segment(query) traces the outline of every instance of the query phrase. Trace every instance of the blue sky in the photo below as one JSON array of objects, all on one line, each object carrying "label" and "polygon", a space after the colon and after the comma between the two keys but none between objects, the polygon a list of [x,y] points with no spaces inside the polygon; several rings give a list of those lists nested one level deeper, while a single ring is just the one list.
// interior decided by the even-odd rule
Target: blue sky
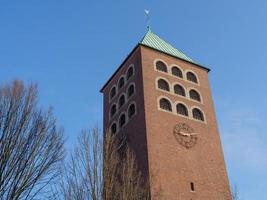
[{"label": "blue sky", "polygon": [[152,31],[184,52],[198,62],[211,68],[210,79],[225,156],[229,177],[232,184],[237,184],[240,192],[240,196],[245,200],[267,199],[265,189],[267,181],[267,136],[266,132],[267,100],[266,86],[267,60],[267,1],[263,0],[250,1],[246,0],[204,0],[200,1],[186,0],[161,0],[139,0],[131,1],[127,0],[107,1],[79,0],[50,0],[42,1],[30,0],[18,1],[0,0],[0,85],[18,77],[27,82],[34,81],[38,82],[40,91],[40,104],[45,107],[52,105],[59,122],[65,129],[69,144],[75,143],[76,137],[81,129],[91,127],[98,123],[102,127],[102,99],[99,90],[112,73],[146,32],[145,8],[150,9]]}]

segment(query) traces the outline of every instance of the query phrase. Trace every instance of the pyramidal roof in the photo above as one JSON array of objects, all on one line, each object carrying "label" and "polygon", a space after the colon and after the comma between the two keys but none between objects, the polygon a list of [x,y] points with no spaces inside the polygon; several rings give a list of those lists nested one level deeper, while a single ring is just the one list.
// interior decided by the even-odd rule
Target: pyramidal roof
[{"label": "pyramidal roof", "polygon": [[179,58],[196,64],[191,58],[187,56],[182,52],[177,49],[165,41],[155,34],[149,29],[148,31],[143,38],[139,43],[162,52],[173,56]]},{"label": "pyramidal roof", "polygon": [[208,71],[210,71],[210,69],[203,66],[197,63],[187,56],[182,52],[177,49],[165,41],[155,34],[149,29],[145,35],[142,39],[135,47],[127,57],[122,63],[119,67],[113,74],[105,84],[100,91],[102,92],[103,90],[115,75],[123,66],[123,65],[132,54],[138,47],[140,45],[146,46],[156,50],[167,54],[186,61],[194,64],[198,66],[199,67],[206,69]]}]

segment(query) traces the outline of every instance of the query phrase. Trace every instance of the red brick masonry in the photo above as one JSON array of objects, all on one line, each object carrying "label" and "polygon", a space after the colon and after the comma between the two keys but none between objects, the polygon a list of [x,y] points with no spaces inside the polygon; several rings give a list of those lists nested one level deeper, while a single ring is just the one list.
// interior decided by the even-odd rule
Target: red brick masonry
[{"label": "red brick masonry", "polygon": [[[108,129],[113,121],[118,121],[120,113],[127,112],[128,103],[135,101],[137,108],[137,114],[119,131],[128,135],[130,144],[136,153],[140,168],[143,172],[144,176],[149,175],[151,186],[152,199],[185,200],[231,200],[230,189],[219,135],[216,118],[208,77],[208,70],[182,60],[157,51],[144,46],[139,45],[126,60],[121,67],[103,89],[104,99],[104,129]],[[158,109],[158,97],[165,96],[173,102],[181,101],[189,107],[198,106],[205,114],[205,123],[189,118],[179,116],[175,114],[162,111]],[[202,99],[201,103],[163,91],[157,90],[155,82],[158,77],[162,77],[168,80],[172,84],[176,82],[182,84],[186,89],[190,88],[194,88],[201,93]],[[160,59],[166,62],[168,66],[177,65],[184,71],[189,70],[193,71],[198,77],[199,85],[194,84],[189,82],[155,70],[154,63],[156,59]],[[173,131],[174,126],[179,123],[185,123],[194,129],[195,132],[199,133],[196,145],[188,149],[178,143],[174,136]],[[119,97],[122,92],[126,92],[127,86],[134,81],[136,86],[136,93],[117,113],[111,121],[109,118],[109,111],[112,103],[117,102]],[[127,69],[130,64],[134,64],[135,70],[135,74],[118,93],[110,103],[109,98],[109,92],[113,85],[117,83],[119,78],[126,73]],[[191,191],[191,182],[194,183],[195,191]]]}]

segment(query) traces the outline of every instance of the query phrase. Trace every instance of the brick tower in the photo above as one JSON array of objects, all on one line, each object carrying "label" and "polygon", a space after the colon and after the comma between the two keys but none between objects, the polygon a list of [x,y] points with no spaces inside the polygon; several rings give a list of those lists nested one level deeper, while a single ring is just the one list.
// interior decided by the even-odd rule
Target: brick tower
[{"label": "brick tower", "polygon": [[136,46],[103,87],[101,91],[104,97],[104,130],[109,129],[114,133],[127,135],[131,148],[135,151],[139,166],[145,176],[150,178],[152,199],[160,198],[166,200],[231,200],[229,185],[216,119],[208,78],[209,69],[195,62],[184,54],[160,38],[149,30],[143,38]]}]

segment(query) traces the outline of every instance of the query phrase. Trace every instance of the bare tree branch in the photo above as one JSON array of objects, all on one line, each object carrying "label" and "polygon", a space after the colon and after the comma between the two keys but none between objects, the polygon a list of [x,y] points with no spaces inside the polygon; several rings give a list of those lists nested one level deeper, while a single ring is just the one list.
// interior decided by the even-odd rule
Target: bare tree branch
[{"label": "bare tree branch", "polygon": [[56,121],[52,114],[51,110],[47,111],[40,110],[37,106],[37,86],[31,84],[28,88],[20,81],[17,80],[10,84],[0,87],[0,199],[32,199],[38,195],[50,182],[58,176],[58,165],[63,157],[63,130],[58,129],[56,125]]},{"label": "bare tree branch", "polygon": [[78,145],[75,149],[65,167],[60,188],[56,190],[54,198],[58,199],[73,200],[82,200],[86,199],[99,200],[117,200],[121,199],[128,200],[137,200],[141,199],[144,200],[149,199],[148,181],[145,181],[138,169],[134,155],[128,146],[126,138],[120,138],[116,135],[111,135],[108,131],[105,135],[104,141],[102,135],[98,128],[93,129],[88,131],[82,131],[78,141]]}]

